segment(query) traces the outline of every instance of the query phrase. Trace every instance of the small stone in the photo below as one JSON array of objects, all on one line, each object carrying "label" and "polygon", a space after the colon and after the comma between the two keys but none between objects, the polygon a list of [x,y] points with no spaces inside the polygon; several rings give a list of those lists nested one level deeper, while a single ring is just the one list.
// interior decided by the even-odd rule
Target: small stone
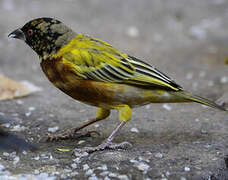
[{"label": "small stone", "polygon": [[17,104],[22,105],[24,102],[21,100],[17,100],[16,102]]},{"label": "small stone", "polygon": [[110,178],[106,176],[104,179],[105,180],[110,180]]},{"label": "small stone", "polygon": [[93,174],[93,169],[88,169],[85,174],[87,176],[89,176]]},{"label": "small stone", "polygon": [[163,104],[163,108],[169,111],[173,110],[172,109],[172,107],[171,106],[167,104]]},{"label": "small stone", "polygon": [[196,117],[195,122],[199,122],[199,119],[197,118]]},{"label": "small stone", "polygon": [[38,156],[33,158],[35,160],[40,160],[40,157]]},{"label": "small stone", "polygon": [[75,163],[71,164],[71,167],[74,169],[78,168],[77,167],[77,165],[78,164]]},{"label": "small stone", "polygon": [[147,171],[149,169],[149,165],[145,164],[147,163],[140,162],[137,166],[137,168],[141,171]]},{"label": "small stone", "polygon": [[119,178],[121,180],[129,180],[128,176],[126,175],[118,175],[117,178]]},{"label": "small stone", "polygon": [[118,174],[114,173],[110,172],[112,173],[108,173],[110,174],[107,176],[112,177],[114,178],[118,176]]},{"label": "small stone", "polygon": [[80,144],[85,143],[85,141],[83,140],[81,140],[77,143]]},{"label": "small stone", "polygon": [[9,153],[5,152],[3,152],[3,155],[7,157],[10,155]]},{"label": "small stone", "polygon": [[36,108],[32,106],[31,106],[27,109],[30,111],[34,111]]},{"label": "small stone", "polygon": [[88,180],[99,180],[99,177],[98,179],[94,173],[93,176],[89,177]]},{"label": "small stone", "polygon": [[27,155],[27,152],[25,151],[21,152],[25,155]]},{"label": "small stone", "polygon": [[189,172],[190,170],[190,168],[188,167],[184,167],[184,171]]},{"label": "small stone", "polygon": [[36,174],[36,175],[40,173],[40,171],[38,170],[34,170],[34,174]]},{"label": "small stone", "polygon": [[138,133],[139,132],[137,128],[131,128],[131,130],[129,131],[136,133]]},{"label": "small stone", "polygon": [[138,161],[134,159],[131,159],[130,162],[133,163],[138,163]]},{"label": "small stone", "polygon": [[12,125],[9,123],[5,123],[0,126],[2,126],[6,128],[8,128]]},{"label": "small stone", "polygon": [[107,171],[103,171],[105,172],[101,172],[100,175],[101,176],[105,176],[109,174],[109,172]]},{"label": "small stone", "polygon": [[88,170],[89,168],[88,164],[84,164],[83,166],[83,170]]},{"label": "small stone", "polygon": [[95,124],[94,127],[97,128],[101,125],[98,124]]},{"label": "small stone", "polygon": [[180,180],[188,180],[184,177],[181,177]]},{"label": "small stone", "polygon": [[160,153],[156,153],[155,156],[157,158],[162,158],[163,156],[164,155]]},{"label": "small stone", "polygon": [[60,128],[57,126],[49,128],[48,127],[48,132],[54,133]]},{"label": "small stone", "polygon": [[27,117],[29,117],[31,114],[31,112],[26,112],[25,115]]},{"label": "small stone", "polygon": [[16,132],[24,131],[26,128],[26,127],[18,125],[16,125],[10,130]]},{"label": "small stone", "polygon": [[207,134],[207,131],[203,129],[201,131],[202,134]]},{"label": "small stone", "polygon": [[166,175],[167,177],[171,175],[172,174],[168,171],[167,170]]},{"label": "small stone", "polygon": [[106,171],[108,169],[106,164],[102,165],[101,167],[97,167],[98,170],[101,170]]},{"label": "small stone", "polygon": [[13,164],[16,165],[20,160],[19,156],[16,156],[13,161]]}]

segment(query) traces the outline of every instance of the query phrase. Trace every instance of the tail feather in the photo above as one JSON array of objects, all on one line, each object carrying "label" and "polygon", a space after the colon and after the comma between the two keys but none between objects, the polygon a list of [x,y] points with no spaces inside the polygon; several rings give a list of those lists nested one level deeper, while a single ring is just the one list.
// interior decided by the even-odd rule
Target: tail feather
[{"label": "tail feather", "polygon": [[193,101],[207,106],[218,109],[224,111],[228,111],[225,108],[225,107],[219,105],[212,101],[205,98],[199,97],[201,96],[194,95],[186,91],[178,91],[174,92],[175,94],[176,95],[177,95],[190,101]]}]

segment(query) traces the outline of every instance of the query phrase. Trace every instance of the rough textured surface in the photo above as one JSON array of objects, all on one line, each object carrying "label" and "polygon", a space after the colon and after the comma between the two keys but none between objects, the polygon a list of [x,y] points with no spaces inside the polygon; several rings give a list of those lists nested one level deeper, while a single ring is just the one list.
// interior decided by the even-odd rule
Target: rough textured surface
[{"label": "rough textured surface", "polygon": [[0,175],[3,179],[16,173],[20,178],[26,177],[58,179],[74,178],[83,179],[164,179],[228,179],[224,158],[227,153],[228,135],[228,115],[222,112],[196,104],[151,104],[134,110],[133,117],[115,140],[116,142],[127,141],[132,143],[133,147],[125,151],[105,151],[77,157],[70,152],[59,152],[56,148],[63,148],[72,149],[76,147],[97,145],[108,136],[118,123],[118,118],[116,112],[107,120],[87,128],[91,130],[98,130],[103,134],[98,137],[92,137],[76,140],[48,143],[41,141],[49,129],[52,133],[59,126],[59,131],[76,125],[94,116],[97,109],[80,103],[76,102],[62,93],[49,83],[41,71],[38,58],[29,47],[25,46],[21,41],[9,40],[6,35],[32,18],[47,16],[59,19],[76,31],[92,35],[108,42],[116,47],[125,51],[152,64],[173,78],[186,89],[203,96],[215,100],[228,90],[228,69],[223,63],[228,51],[228,31],[228,0],[169,0],[154,1],[148,0],[109,0],[91,0],[79,1],[67,0],[63,1],[13,0],[0,0],[0,6],[0,72],[16,80],[29,80],[44,90],[21,100],[4,101],[0,103],[0,111],[13,120],[8,130],[15,129],[15,125],[20,125],[15,133],[39,145],[41,151],[34,153],[12,153],[0,152]]}]

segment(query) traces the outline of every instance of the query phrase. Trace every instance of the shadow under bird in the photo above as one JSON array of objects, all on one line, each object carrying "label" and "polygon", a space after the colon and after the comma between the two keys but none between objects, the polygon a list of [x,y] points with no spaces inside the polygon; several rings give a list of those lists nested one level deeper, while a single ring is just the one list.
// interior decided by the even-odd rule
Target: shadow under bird
[{"label": "shadow under bird", "polygon": [[7,132],[2,125],[8,123],[9,123],[9,119],[6,118],[2,116],[0,116],[0,150],[13,151],[31,150],[32,151],[38,150],[38,148],[34,145],[33,145],[25,140],[17,136],[12,134],[12,133]]},{"label": "shadow under bird", "polygon": [[63,133],[48,137],[49,141],[71,138],[78,131],[89,125],[106,118],[110,115],[112,109],[118,110],[120,123],[106,140],[96,147],[87,147],[77,150],[81,151],[92,152],[107,149],[122,148],[130,143],[125,142],[118,144],[111,143],[119,131],[131,117],[133,107],[140,106],[151,103],[167,103],[190,102],[195,102],[225,111],[225,108],[209,100],[192,94],[186,91],[172,79],[149,64],[139,59],[120,51],[102,40],[94,38],[90,36],[77,33],[56,19],[44,17],[32,20],[26,23],[23,27],[16,30],[9,34],[9,38],[14,38],[21,39],[37,53],[39,57],[41,66],[43,71],[47,77],[55,86],[68,95],[81,102],[98,107],[96,118],[90,120],[82,124]]}]

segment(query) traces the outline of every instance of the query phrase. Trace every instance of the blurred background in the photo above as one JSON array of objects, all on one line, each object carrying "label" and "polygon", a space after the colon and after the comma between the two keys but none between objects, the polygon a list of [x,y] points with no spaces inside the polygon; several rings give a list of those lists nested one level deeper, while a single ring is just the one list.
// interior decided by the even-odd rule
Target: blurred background
[{"label": "blurred background", "polygon": [[[53,17],[63,22],[77,32],[87,34],[103,40],[120,49],[153,65],[174,79],[186,89],[204,97],[215,100],[228,90],[228,68],[224,64],[224,60],[228,55],[228,0],[120,0],[12,0],[0,0],[0,73],[18,81],[27,80],[42,88],[44,90],[21,100],[23,104],[16,101],[5,101],[0,103],[0,111],[8,115],[17,114],[17,118],[22,120],[16,122],[30,128],[20,132],[28,139],[35,142],[46,133],[48,128],[58,126],[61,130],[76,124],[94,116],[96,109],[74,101],[51,85],[41,71],[37,55],[26,45],[19,41],[8,39],[8,34],[15,29],[24,25],[27,21],[40,17]],[[213,158],[222,158],[222,154],[226,154],[225,142],[227,145],[228,129],[227,116],[211,109],[206,109],[194,104],[185,104],[179,105],[174,104],[165,106],[157,105],[151,105],[135,110],[133,119],[122,132],[122,136],[117,137],[117,141],[125,140],[132,142],[136,149],[129,151],[132,159],[148,149],[163,153],[163,158],[149,163],[154,169],[158,168],[158,174],[149,171],[151,176],[133,170],[139,179],[149,177],[153,178],[160,177],[162,173],[169,171],[178,176],[193,177],[193,175],[205,176],[216,168],[219,163],[214,163]],[[101,124],[100,129],[104,134],[96,140],[89,143],[98,143],[112,131],[118,121],[116,114]],[[57,147],[75,147],[75,143],[63,142],[62,143],[40,144],[45,154],[54,151]],[[65,160],[61,159],[58,153],[54,156],[65,165],[72,163],[70,154],[64,156]],[[26,160],[22,160],[21,167],[27,168],[26,173],[33,172],[34,168],[31,168]],[[185,163],[194,166],[198,165],[201,169],[194,168],[189,172],[183,170]],[[142,134],[133,134],[129,130],[136,126]],[[170,159],[174,160],[173,169],[165,162]],[[37,110],[27,115],[31,106]],[[211,148],[204,151],[203,147],[209,144]],[[47,164],[43,163],[35,165],[39,168]],[[105,162],[110,160],[97,156]],[[216,146],[220,148],[220,154],[217,153]],[[184,158],[191,156],[191,162]],[[126,165],[124,169],[133,169]],[[195,140],[201,143],[194,144]],[[10,163],[5,162],[10,168]],[[167,144],[165,148],[161,144]],[[121,162],[121,158],[116,161]]]}]

